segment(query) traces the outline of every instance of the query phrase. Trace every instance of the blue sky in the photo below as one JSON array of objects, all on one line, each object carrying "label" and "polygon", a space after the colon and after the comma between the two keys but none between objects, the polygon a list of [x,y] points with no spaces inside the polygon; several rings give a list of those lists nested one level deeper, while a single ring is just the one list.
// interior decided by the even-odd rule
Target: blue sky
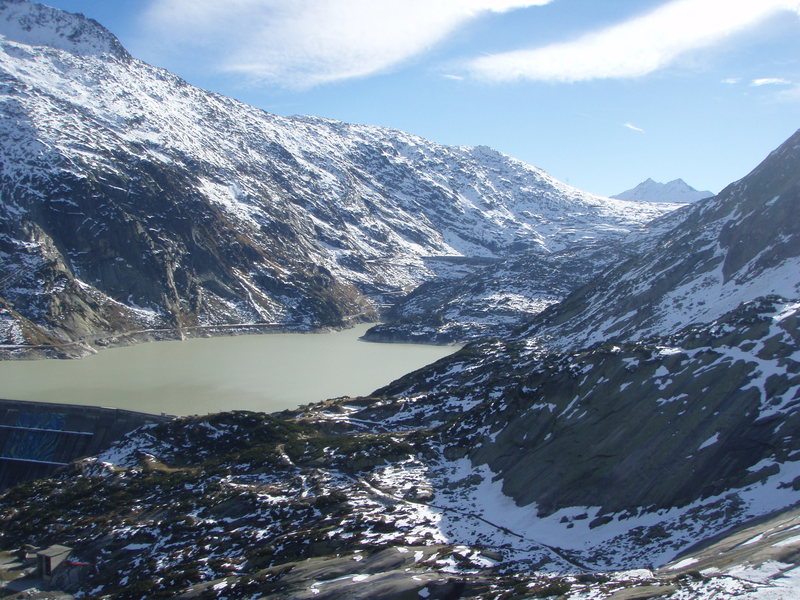
[{"label": "blue sky", "polygon": [[750,171],[769,152],[800,127],[800,0],[224,0],[48,0],[44,3],[95,18],[117,35],[134,56],[169,70],[200,87],[231,96],[279,115],[312,114],[346,121],[394,127],[446,144],[488,145],[541,168],[581,189],[607,195],[620,192],[649,177],[662,182],[681,177],[696,188],[716,191]]}]

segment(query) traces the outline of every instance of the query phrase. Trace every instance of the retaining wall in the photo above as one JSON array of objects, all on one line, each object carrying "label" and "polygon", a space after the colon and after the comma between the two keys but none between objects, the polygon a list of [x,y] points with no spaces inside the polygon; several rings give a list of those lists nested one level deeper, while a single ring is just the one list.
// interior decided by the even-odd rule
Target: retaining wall
[{"label": "retaining wall", "polygon": [[96,454],[103,450],[132,430],[147,424],[163,422],[173,418],[166,415],[155,415],[119,409],[66,404],[31,402],[0,399],[0,491],[22,481],[48,476],[75,459]]}]

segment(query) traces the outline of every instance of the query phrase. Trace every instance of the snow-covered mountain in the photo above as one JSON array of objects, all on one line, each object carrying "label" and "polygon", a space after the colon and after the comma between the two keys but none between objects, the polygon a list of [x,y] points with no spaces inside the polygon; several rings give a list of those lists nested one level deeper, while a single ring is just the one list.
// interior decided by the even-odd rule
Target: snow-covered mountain
[{"label": "snow-covered mountain", "polygon": [[[619,265],[540,314],[532,324],[505,341],[484,341],[375,393],[378,397],[401,399],[352,413],[349,417],[411,426],[438,420],[449,425],[441,440],[453,447],[446,456],[469,456],[474,467],[485,465],[487,477],[521,508],[515,518],[494,512],[489,503],[482,514],[488,521],[508,523],[529,519],[531,531],[546,530],[550,540],[567,539],[592,562],[626,555],[629,567],[636,557],[659,564],[703,539],[797,503],[800,467],[796,435],[792,436],[800,411],[800,130],[747,175],[712,199],[669,216],[682,219],[652,249]],[[486,478],[465,491],[465,498],[478,498]],[[447,418],[463,410],[465,417]]]},{"label": "snow-covered mountain", "polygon": [[775,295],[790,299],[800,297],[800,202],[800,134],[799,130],[744,178],[728,186],[714,198],[692,206],[667,219],[682,217],[682,222],[666,234],[650,252],[636,257],[610,270],[537,320],[524,335],[550,348],[574,349],[609,340],[633,340],[655,335],[668,335],[688,325],[711,322],[744,303],[763,296]]},{"label": "snow-covered mountain", "polygon": [[613,198],[632,201],[649,202],[690,203],[714,196],[711,191],[700,191],[690,186],[681,179],[677,179],[666,183],[661,183],[649,178],[633,188],[613,196]]},{"label": "snow-covered mountain", "polygon": [[[393,132],[310,119],[280,119],[185,86],[187,112],[200,106],[217,125],[230,113],[238,147],[195,124],[192,133],[217,142],[227,151],[189,153],[194,139],[149,144],[127,138],[155,116],[116,130],[92,99],[79,106],[56,94],[53,83],[20,83],[53,77],[77,55],[4,41],[3,52],[29,56],[25,73],[3,76],[4,110],[17,110],[14,128],[4,120],[3,149],[20,160],[4,160],[0,258],[19,267],[3,283],[5,319],[35,329],[15,307],[34,296],[57,316],[147,312],[148,282],[120,274],[151,263],[155,291],[164,265],[173,315],[210,314],[203,303],[237,297],[231,274],[251,283],[249,306],[276,297],[288,307],[308,293],[341,316],[401,286],[359,279],[392,272],[410,287],[435,272],[454,283],[408,297],[407,307],[432,299],[446,307],[459,285],[472,299],[526,284],[524,261],[619,248],[613,239],[636,249],[610,259],[612,266],[505,339],[485,339],[362,398],[340,398],[272,415],[237,412],[180,419],[136,431],[99,456],[78,461],[53,479],[31,482],[0,494],[0,550],[9,553],[24,544],[71,546],[74,560],[54,571],[53,586],[83,598],[263,598],[271,600],[558,598],[566,600],[788,600],[800,597],[800,303],[800,130],[752,171],[715,197],[660,217],[646,227],[602,212],[614,205],[564,189],[537,171],[486,150],[445,148]],[[582,232],[557,232],[557,209],[595,206],[572,221]],[[222,185],[222,174],[235,178],[243,194],[203,196],[207,180]],[[558,285],[561,266],[540,261],[536,278]],[[91,54],[83,65],[116,72],[119,59]],[[161,76],[165,93],[180,85],[169,75],[131,60],[136,69]],[[69,246],[82,227],[98,232],[95,245]],[[109,291],[127,283],[140,294],[112,304]],[[274,264],[286,275],[279,295],[265,264]],[[519,207],[535,205],[548,217],[526,222]],[[121,253],[125,266],[108,259],[131,244],[147,258]],[[320,147],[285,141],[297,130]],[[120,168],[135,149],[144,157],[134,168]],[[91,144],[88,122],[109,147]],[[447,200],[460,208],[458,219],[437,203]],[[273,139],[268,159],[256,141]],[[277,205],[287,218],[265,222]],[[76,230],[59,229],[74,212]],[[354,196],[336,194],[350,180]],[[313,187],[328,205],[301,191]],[[72,79],[54,78],[76,94]],[[597,222],[605,222],[613,234],[598,233]],[[296,258],[281,243],[304,250]],[[15,576],[0,564],[0,580]],[[306,169],[298,180],[288,164]],[[530,186],[521,197],[512,186]],[[118,102],[134,102],[121,90]],[[403,230],[393,211],[407,219]]]},{"label": "snow-covered mountain", "polygon": [[0,6],[2,11],[0,33],[4,38],[32,46],[44,46],[69,52],[73,54],[98,56],[111,55],[121,59],[130,59],[129,55],[119,42],[116,37],[94,20],[42,5],[21,0],[4,0]]},{"label": "snow-covered mountain", "polygon": [[[369,340],[405,341],[432,343],[470,342],[486,336],[505,337],[528,323],[547,308],[565,299],[570,293],[587,284],[611,265],[618,265],[653,248],[661,235],[681,221],[686,210],[674,210],[650,222],[641,230],[630,234],[622,240],[605,240],[577,243],[563,250],[546,254],[538,252],[516,253],[513,257],[491,262],[457,277],[441,277],[423,284],[398,300],[382,319],[384,323],[372,327],[364,337]],[[681,207],[671,203],[670,207]]]},{"label": "snow-covered mountain", "polygon": [[293,327],[338,326],[352,319],[375,318],[378,305],[436,276],[424,259],[431,256],[502,257],[521,251],[556,253],[588,240],[616,240],[668,209],[660,206],[600,198],[571,188],[537,169],[485,147],[445,147],[399,131],[342,123],[314,117],[280,117],[194,87],[171,74],[131,58],[108,31],[92,20],[21,0],[0,0],[1,154],[0,205],[0,341],[7,344],[47,344],[131,330],[180,329],[221,324],[270,323]]},{"label": "snow-covered mountain", "polygon": [[[186,598],[256,597],[272,600],[326,598],[503,598],[558,597],[567,600],[612,600],[659,597],[674,600],[787,600],[800,594],[800,437],[800,246],[799,242],[800,131],[747,176],[710,201],[666,216],[658,226],[674,225],[662,237],[643,246],[644,251],[542,313],[533,326],[506,340],[483,340],[363,398],[340,398],[271,416],[240,412],[182,419],[137,431],[99,456],[80,461],[56,480],[33,482],[0,495],[0,519],[7,523],[0,549],[57,541],[75,548],[75,564],[60,569],[54,579],[57,589],[118,599],[166,594]],[[641,305],[643,315],[635,319],[628,301]],[[663,312],[665,299],[681,301]]]}]

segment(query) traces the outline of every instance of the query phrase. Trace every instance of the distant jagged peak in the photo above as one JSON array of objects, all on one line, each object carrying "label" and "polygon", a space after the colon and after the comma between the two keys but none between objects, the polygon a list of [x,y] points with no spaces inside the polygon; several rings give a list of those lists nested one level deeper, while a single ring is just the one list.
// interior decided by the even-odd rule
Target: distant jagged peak
[{"label": "distant jagged peak", "polygon": [[109,54],[127,61],[131,57],[119,41],[111,32],[94,20],[79,14],[75,14],[26,0],[0,0],[0,38],[19,43],[35,46],[44,46],[80,55],[98,55]]},{"label": "distant jagged peak", "polygon": [[665,183],[656,182],[652,178],[648,178],[635,187],[619,194],[612,196],[612,198],[633,201],[687,203],[693,202],[714,196],[712,191],[699,191],[687,184],[684,180],[679,178]]}]

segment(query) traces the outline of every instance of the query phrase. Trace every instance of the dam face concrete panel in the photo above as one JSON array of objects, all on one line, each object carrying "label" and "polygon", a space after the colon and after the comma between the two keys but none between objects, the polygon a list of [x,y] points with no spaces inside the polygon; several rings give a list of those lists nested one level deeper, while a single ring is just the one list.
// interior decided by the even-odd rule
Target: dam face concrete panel
[{"label": "dam face concrete panel", "polygon": [[144,425],[167,421],[172,417],[117,409],[75,405],[8,400],[0,400],[0,491],[23,481],[47,476],[78,458],[99,453],[131,431]]}]

